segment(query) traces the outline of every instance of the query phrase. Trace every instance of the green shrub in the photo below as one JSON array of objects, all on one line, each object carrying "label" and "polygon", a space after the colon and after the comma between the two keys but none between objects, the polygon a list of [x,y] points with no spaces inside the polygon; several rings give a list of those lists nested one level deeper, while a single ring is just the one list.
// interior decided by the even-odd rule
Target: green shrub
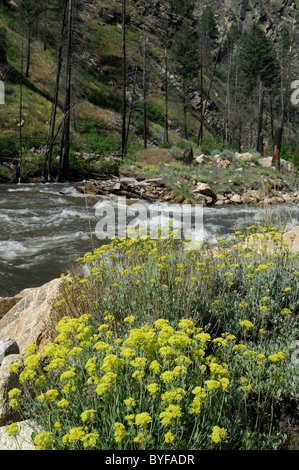
[{"label": "green shrub", "polygon": [[103,133],[99,133],[95,130],[90,133],[84,136],[85,151],[102,155],[121,154],[122,145],[121,142],[121,135],[109,133],[105,134]]},{"label": "green shrub", "polygon": [[232,161],[233,159],[235,154],[231,151],[229,150],[225,150],[220,153],[220,157],[226,160]]},{"label": "green shrub", "polygon": [[[299,381],[298,369],[291,360],[292,342],[298,338],[299,330],[297,317],[299,312],[298,279],[298,256],[291,253],[276,228],[264,229],[259,237],[261,249],[254,245],[257,228],[252,225],[245,233],[235,232],[228,247],[223,239],[217,239],[218,245],[210,251],[211,244],[203,246],[201,250],[187,248],[186,242],[175,242],[172,230],[167,237],[141,237],[139,232],[132,232],[127,239],[116,239],[78,260],[86,274],[71,274],[64,277],[65,293],[55,306],[61,319],[56,328],[55,339],[37,352],[37,345],[27,345],[23,367],[18,363],[10,365],[10,372],[18,374],[21,386],[9,392],[10,406],[19,411],[24,419],[35,419],[35,444],[37,449],[73,450],[78,449],[116,449],[120,450],[155,449],[210,449],[259,450],[284,448],[288,437],[280,431],[280,418],[291,409],[290,419],[298,420],[298,403],[296,399]],[[270,238],[275,248],[275,257],[263,247]],[[14,434],[18,431],[14,424],[7,432]]]},{"label": "green shrub", "polygon": [[147,116],[149,121],[153,122],[162,126],[164,125],[164,117],[163,113],[159,110],[150,102],[148,102],[147,107]]},{"label": "green shrub", "polygon": [[260,166],[259,158],[255,156],[253,156],[251,160],[253,164],[254,163],[256,166]]},{"label": "green shrub", "polygon": [[12,140],[4,138],[0,140],[0,156],[11,158],[15,158],[18,159],[19,157],[19,146],[17,140]]},{"label": "green shrub", "polygon": [[293,153],[292,157],[292,161],[295,167],[299,168],[299,145],[297,145],[297,146],[294,153]]},{"label": "green shrub", "polygon": [[8,168],[0,164],[0,183],[6,183],[10,181],[12,176],[12,171]]},{"label": "green shrub", "polygon": [[182,152],[180,148],[174,146],[170,148],[169,153],[173,158],[177,159],[181,159],[182,155]]},{"label": "green shrub", "polygon": [[122,109],[122,99],[121,94],[118,90],[111,86],[100,83],[97,88],[91,88],[85,91],[85,97],[94,105],[106,108],[115,110],[115,111],[120,113]]}]

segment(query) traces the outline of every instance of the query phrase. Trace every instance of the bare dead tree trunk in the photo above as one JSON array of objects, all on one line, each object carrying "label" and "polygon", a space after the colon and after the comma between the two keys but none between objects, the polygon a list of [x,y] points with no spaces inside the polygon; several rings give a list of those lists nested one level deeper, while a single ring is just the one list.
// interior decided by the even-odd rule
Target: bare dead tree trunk
[{"label": "bare dead tree trunk", "polygon": [[197,140],[197,146],[199,145],[199,141],[203,141],[203,104],[204,100],[203,93],[203,38],[201,38],[200,57],[200,97],[201,101],[200,106],[200,121],[201,123],[199,132]]},{"label": "bare dead tree trunk", "polygon": [[146,38],[144,35],[143,61],[143,131],[144,149],[148,148],[147,147],[147,65],[146,61],[147,57],[146,42]]},{"label": "bare dead tree trunk", "polygon": [[45,179],[45,174],[47,169],[47,180],[51,182],[51,177],[52,157],[53,147],[55,139],[54,134],[55,130],[57,110],[58,104],[58,100],[60,85],[60,78],[63,59],[62,61],[62,57],[63,43],[65,33],[67,16],[67,11],[68,1],[66,0],[65,1],[61,31],[60,42],[58,56],[58,63],[56,79],[54,97],[48,135],[47,143],[48,151],[46,151],[44,166],[43,176]]},{"label": "bare dead tree trunk", "polygon": [[283,133],[283,129],[282,124],[281,126],[277,128],[275,133],[274,148],[273,156],[272,161],[272,166],[276,168],[279,172],[280,170],[280,155],[282,140]]},{"label": "bare dead tree trunk", "polygon": [[263,132],[262,134],[263,126],[263,120],[264,100],[264,93],[262,81],[260,79],[259,96],[259,115],[258,122],[257,141],[256,148],[258,152],[262,155],[264,154],[263,147]]},{"label": "bare dead tree trunk", "polygon": [[209,87],[205,103],[201,120],[200,128],[197,140],[197,145],[199,145],[199,139],[203,139],[203,135],[204,123],[206,118],[207,112],[208,102],[210,95],[215,76],[217,67],[218,60],[223,41],[224,37],[224,33],[223,35],[220,44],[218,48],[214,64],[213,73],[212,71],[212,76],[209,83]]},{"label": "bare dead tree trunk", "polygon": [[136,100],[136,95],[137,75],[137,71],[138,73],[137,66],[136,65],[135,74],[133,80],[133,88],[132,90],[130,103],[129,110],[126,121],[127,126],[126,129],[126,137],[125,146],[127,149],[129,135],[131,122],[132,115],[134,107],[134,104]]},{"label": "bare dead tree trunk", "polygon": [[[63,180],[67,179],[69,167],[70,138],[71,107],[71,96],[72,74],[72,57],[73,35],[73,24],[74,4],[74,0],[69,0],[68,11],[68,33],[67,56],[66,79],[66,94],[64,110],[64,138],[62,166],[61,177]],[[58,178],[60,181],[60,174]]]},{"label": "bare dead tree trunk", "polygon": [[31,53],[31,26],[29,22],[28,26],[27,43],[27,62],[25,75],[27,79],[29,76],[30,67]]},{"label": "bare dead tree trunk", "polygon": [[43,40],[44,44],[43,46],[45,52],[47,49],[47,8],[47,4],[45,4],[44,11],[44,35]]},{"label": "bare dead tree trunk", "polygon": [[126,124],[127,102],[126,94],[127,88],[127,78],[126,43],[126,0],[122,0],[122,48],[123,68],[123,72],[122,70],[123,75],[122,110],[122,160],[124,160],[126,153]]},{"label": "bare dead tree trunk", "polygon": [[183,81],[183,107],[184,125],[184,135],[186,140],[188,140],[188,136],[187,119],[187,108],[186,91],[186,87],[184,79]]},{"label": "bare dead tree trunk", "polygon": [[23,124],[22,120],[23,100],[23,59],[24,61],[23,54],[23,40],[22,38],[21,51],[21,58],[20,79],[20,94],[19,115],[19,159],[17,167],[17,182],[21,184],[22,178],[22,162],[23,158],[22,141],[22,128]]},{"label": "bare dead tree trunk", "polygon": [[229,137],[230,131],[229,133],[230,127],[230,89],[232,61],[232,53],[230,50],[229,57],[228,77],[226,93],[225,112],[225,143],[226,147],[228,146],[229,142]]},{"label": "bare dead tree trunk", "polygon": [[270,113],[271,131],[271,135],[273,141],[274,139],[274,124],[273,107],[273,94],[271,89],[269,94],[270,102]]},{"label": "bare dead tree trunk", "polygon": [[169,148],[169,130],[168,109],[169,88],[168,71],[168,26],[167,21],[166,19],[165,32],[165,41],[164,48],[165,70],[165,117],[164,138],[164,148]]},{"label": "bare dead tree trunk", "polygon": [[[280,157],[282,142],[284,128],[284,124],[287,107],[287,98],[289,91],[291,75],[291,62],[289,59],[288,64],[288,69],[285,88],[285,93],[281,85],[282,103],[282,111],[281,115],[280,126],[276,129],[275,136],[274,145],[274,149],[272,161],[272,167],[275,167],[280,172]],[[292,55],[294,39],[294,33],[290,44],[289,53],[289,57],[293,56]],[[295,27],[295,18],[294,16],[293,27],[293,34]]]}]

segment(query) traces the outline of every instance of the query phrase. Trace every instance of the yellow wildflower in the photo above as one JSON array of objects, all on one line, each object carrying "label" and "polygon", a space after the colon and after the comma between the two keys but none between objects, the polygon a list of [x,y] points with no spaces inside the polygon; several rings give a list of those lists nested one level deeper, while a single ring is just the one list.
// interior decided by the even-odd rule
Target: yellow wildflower
[{"label": "yellow wildflower", "polygon": [[210,436],[211,440],[216,444],[221,443],[221,441],[227,437],[227,431],[225,428],[221,428],[218,426],[214,426],[213,429],[212,433]]}]

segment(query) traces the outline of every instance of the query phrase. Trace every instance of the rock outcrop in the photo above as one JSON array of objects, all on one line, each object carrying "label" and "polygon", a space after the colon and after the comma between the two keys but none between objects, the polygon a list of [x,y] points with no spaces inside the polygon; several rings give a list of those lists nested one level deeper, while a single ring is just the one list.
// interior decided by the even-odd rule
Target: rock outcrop
[{"label": "rock outcrop", "polygon": [[18,296],[5,298],[0,297],[0,319],[20,301],[22,297],[19,297],[19,293]]},{"label": "rock outcrop", "polygon": [[37,426],[27,420],[18,422],[18,433],[15,437],[10,435],[6,432],[7,426],[0,427],[0,451],[5,450],[15,451],[16,450],[34,450],[35,448],[31,435],[32,435],[33,431]]},{"label": "rock outcrop", "polygon": [[0,319],[10,310],[21,300],[36,289],[37,288],[27,288],[29,289],[25,289],[13,297],[0,297]]},{"label": "rock outcrop", "polygon": [[34,343],[41,347],[51,339],[51,316],[53,313],[53,306],[59,298],[62,285],[62,281],[59,277],[39,288],[30,289],[25,291],[26,295],[13,306],[0,320],[0,342],[8,338],[12,338],[18,346],[21,354],[24,353],[26,345],[30,343]]},{"label": "rock outcrop", "polygon": [[21,364],[23,363],[23,356],[18,354],[13,354],[4,358],[4,359],[0,368],[0,426],[3,426],[7,424],[12,421],[16,421],[20,419],[19,415],[14,409],[9,406],[9,399],[8,392],[14,388],[19,388],[20,385],[18,377],[15,373],[9,371],[9,366],[12,364],[17,362]]},{"label": "rock outcrop", "polygon": [[[0,324],[0,427],[20,419],[19,415],[9,405],[9,399],[8,394],[11,389],[16,388],[20,388],[18,377],[15,373],[9,371],[9,366],[16,362],[23,363],[23,356],[26,346],[32,343],[37,344],[38,349],[42,348],[45,344],[53,339],[53,333],[55,325],[55,317],[53,305],[59,300],[62,289],[63,282],[60,277],[38,288],[26,289],[12,299],[6,299],[5,310],[9,305],[13,307],[1,317]],[[9,436],[5,436],[8,440],[3,439],[3,433],[0,428],[0,449],[5,448],[9,441]]]},{"label": "rock outcrop", "polygon": [[0,341],[0,365],[1,365],[5,357],[9,355],[15,354],[19,354],[19,348],[15,340],[11,338],[6,338],[1,340]]},{"label": "rock outcrop", "polygon": [[[217,22],[221,24],[221,30],[224,31],[227,25],[235,21],[241,31],[248,31],[253,22],[259,23],[267,34],[271,37],[276,38],[284,24],[288,25],[291,31],[294,20],[298,22],[299,12],[296,6],[296,2],[292,0],[276,1],[273,0],[269,1],[241,0],[207,0],[200,2],[198,13],[200,15],[200,9],[208,5],[213,7]],[[299,37],[298,31],[295,31],[295,40],[298,41]]]},{"label": "rock outcrop", "polygon": [[267,236],[266,240],[264,234],[258,234],[254,236],[249,237],[244,246],[248,246],[252,248],[258,252],[264,252],[265,250],[269,253],[273,253],[277,245],[280,246],[280,243],[286,243],[290,252],[294,253],[299,252],[299,226],[296,226],[289,232],[282,234],[277,235],[282,238],[282,242],[273,240],[271,237]]},{"label": "rock outcrop", "polygon": [[[265,190],[259,189],[240,189],[240,192],[233,191],[222,194],[216,194],[208,184],[193,180],[193,187],[190,192],[190,198],[188,199],[182,195],[175,195],[172,188],[158,178],[139,181],[134,177],[122,178],[113,177],[113,178],[101,181],[95,180],[83,181],[83,188],[78,186],[77,191],[91,195],[107,195],[112,194],[126,197],[129,199],[136,199],[145,200],[151,202],[163,202],[197,204],[221,206],[225,204],[278,204],[299,202],[299,192],[279,180],[275,181],[267,177],[263,183]],[[230,161],[222,160],[230,165]]]}]

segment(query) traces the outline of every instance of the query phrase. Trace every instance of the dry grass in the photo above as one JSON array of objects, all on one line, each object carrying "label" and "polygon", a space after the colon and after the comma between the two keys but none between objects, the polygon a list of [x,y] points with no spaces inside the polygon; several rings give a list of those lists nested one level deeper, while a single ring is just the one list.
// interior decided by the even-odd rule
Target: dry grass
[{"label": "dry grass", "polygon": [[136,153],[136,161],[138,162],[147,164],[152,165],[158,164],[162,162],[165,163],[169,163],[174,161],[174,160],[169,153],[169,150],[167,149],[154,148],[152,149],[143,150]]}]

